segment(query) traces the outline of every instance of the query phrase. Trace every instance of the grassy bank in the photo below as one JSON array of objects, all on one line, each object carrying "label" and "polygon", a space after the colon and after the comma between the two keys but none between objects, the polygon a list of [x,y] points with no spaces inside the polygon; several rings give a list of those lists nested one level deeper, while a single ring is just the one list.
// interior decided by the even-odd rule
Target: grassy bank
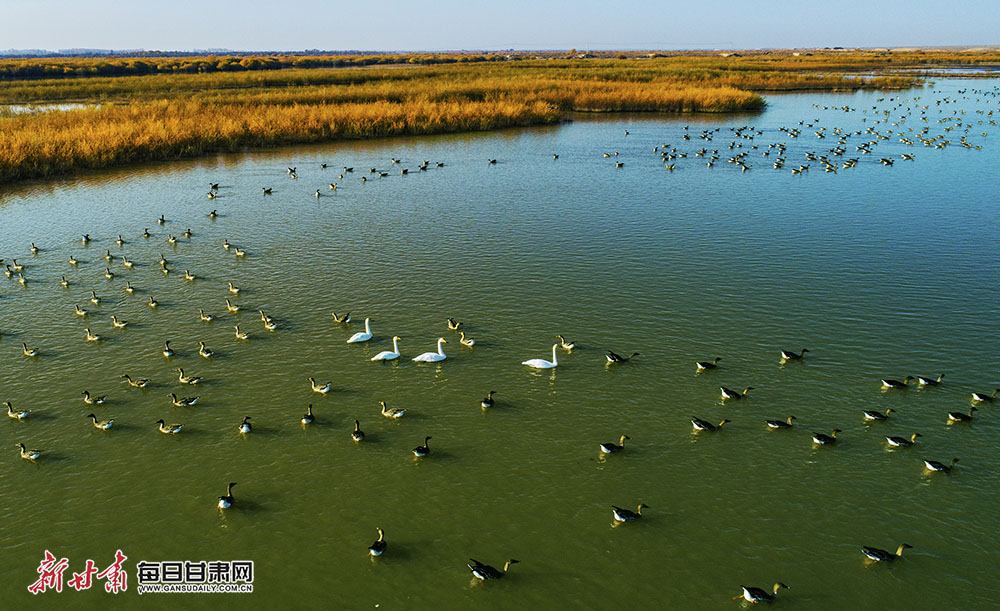
[{"label": "grassy bank", "polygon": [[[649,59],[563,59],[503,61],[395,62],[393,67],[328,68],[321,62],[304,69],[300,57],[287,68],[203,71],[169,70],[169,60],[148,60],[157,67],[144,75],[100,76],[102,60],[64,59],[59,78],[11,78],[18,66],[0,62],[0,72],[9,76],[0,92],[0,106],[74,102],[86,105],[76,110],[0,115],[0,182],[54,175],[76,170],[124,165],[135,162],[190,157],[208,153],[295,143],[494,129],[556,122],[564,112],[727,112],[760,109],[765,103],[759,92],[798,90],[841,90],[909,87],[919,82],[911,77],[888,76],[853,78],[830,71],[830,61],[813,58],[755,56],[743,58],[684,55]],[[871,58],[859,58],[855,65],[872,70]],[[93,62],[93,76],[66,75],[84,70]]]}]

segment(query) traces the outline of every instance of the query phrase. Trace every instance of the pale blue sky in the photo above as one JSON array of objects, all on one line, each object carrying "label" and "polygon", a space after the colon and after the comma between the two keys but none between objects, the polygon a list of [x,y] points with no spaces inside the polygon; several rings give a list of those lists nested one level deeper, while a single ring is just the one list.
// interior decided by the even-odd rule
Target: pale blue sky
[{"label": "pale blue sky", "polygon": [[179,50],[226,48],[237,50],[301,50],[311,48],[332,50],[587,49],[675,49],[827,46],[1000,45],[1000,0],[861,0],[689,1],[581,0],[574,2],[511,0],[475,1],[443,0],[378,0],[373,2],[329,0],[180,0],[156,2],[137,0],[0,0],[0,48],[89,48]]}]

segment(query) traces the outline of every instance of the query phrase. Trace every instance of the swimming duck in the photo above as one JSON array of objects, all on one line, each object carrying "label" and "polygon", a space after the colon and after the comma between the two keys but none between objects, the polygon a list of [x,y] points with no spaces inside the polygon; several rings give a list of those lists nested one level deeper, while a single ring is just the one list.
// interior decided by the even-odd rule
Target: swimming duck
[{"label": "swimming duck", "polygon": [[404,416],[406,409],[397,407],[391,408],[387,408],[385,401],[380,401],[381,409],[381,414],[388,418],[394,419],[398,419]]},{"label": "swimming duck", "polygon": [[331,389],[331,383],[326,383],[325,385],[321,385],[316,382],[314,378],[310,377],[308,379],[310,382],[313,392],[314,392],[326,395]]},{"label": "swimming duck", "polygon": [[183,368],[178,368],[177,371],[179,372],[178,379],[180,383],[184,384],[195,385],[199,384],[202,380],[202,378],[198,376],[185,376]]},{"label": "swimming duck", "polygon": [[972,413],[978,409],[972,406],[967,414],[960,412],[948,412],[948,423],[957,422],[967,422],[972,420]]},{"label": "swimming duck", "polygon": [[15,411],[9,401],[5,401],[1,404],[7,408],[7,414],[9,418],[15,419],[21,421],[25,420],[29,416],[30,412],[29,410],[19,410]]},{"label": "swimming duck", "polygon": [[972,401],[979,402],[992,402],[996,397],[999,392],[1000,394],[1000,389],[996,389],[990,394],[983,393],[977,392],[972,392]]},{"label": "swimming duck", "polygon": [[141,237],[146,238],[148,238],[147,239],[151,237],[151,235],[148,230],[148,228],[145,228],[143,234],[142,232]]},{"label": "swimming duck", "polygon": [[307,408],[307,413],[301,417],[300,422],[305,425],[312,424],[315,420],[313,413],[313,407],[310,403]]},{"label": "swimming duck", "polygon": [[233,252],[237,257],[245,257],[246,253],[246,251],[241,249],[238,247],[234,247]]},{"label": "swimming duck", "polygon": [[893,436],[889,436],[885,437],[888,444],[895,447],[909,447],[914,445],[916,438],[922,435],[918,433],[913,433],[909,440],[903,437]]},{"label": "swimming duck", "polygon": [[26,449],[23,443],[19,443],[14,446],[19,448],[20,452],[20,458],[28,460],[33,462],[36,460],[42,455],[43,451],[36,449]]},{"label": "swimming duck", "polygon": [[[190,239],[193,235],[193,231],[189,228],[182,232],[182,236],[186,238],[186,239]],[[209,217],[213,216],[214,212],[213,210],[213,214],[208,215],[211,216]]]},{"label": "swimming duck", "polygon": [[228,241],[228,239],[224,239],[223,243],[222,245],[225,250],[229,250],[231,249],[231,245]]},{"label": "swimming duck", "polygon": [[176,245],[178,241],[178,239],[174,236],[170,234],[168,234],[167,241],[172,245]]},{"label": "swimming duck", "polygon": [[92,291],[92,298],[89,300],[96,305],[99,305],[102,301],[102,300],[98,295],[97,297],[96,291]]},{"label": "swimming duck", "polygon": [[114,280],[114,275],[110,270],[109,268],[106,268],[106,273],[104,274],[107,280]]},{"label": "swimming duck", "polygon": [[475,343],[475,338],[467,337],[464,331],[460,331],[461,338],[460,341],[461,344],[467,347],[474,347]]},{"label": "swimming duck", "polygon": [[351,322],[350,311],[342,316],[337,316],[336,312],[331,312],[331,316],[335,318],[335,322],[342,324]]},{"label": "swimming duck", "polygon": [[185,269],[184,278],[189,281],[195,281],[197,277],[193,274],[187,269]]},{"label": "swimming duck", "polygon": [[903,543],[897,547],[896,554],[882,549],[868,546],[862,546],[862,553],[874,562],[891,562],[900,557],[904,549],[912,548],[910,544]]},{"label": "swimming duck", "polygon": [[881,379],[882,388],[887,389],[904,389],[908,387],[908,382],[913,379],[913,376],[906,376],[902,382],[897,380],[889,379]]},{"label": "swimming duck", "polygon": [[415,447],[412,451],[414,456],[419,458],[428,456],[431,450],[428,445],[428,441],[432,437],[426,436],[423,445]]},{"label": "swimming duck", "polygon": [[773,593],[769,593],[762,589],[755,587],[750,587],[741,585],[743,592],[741,595],[734,597],[734,601],[743,598],[747,601],[755,604],[759,602],[772,602],[776,597],[780,588],[790,589],[790,587],[780,582],[773,585]]},{"label": "swimming duck", "polygon": [[380,352],[370,359],[372,361],[381,361],[397,359],[400,355],[398,348],[398,342],[401,338],[398,336],[393,336],[393,350],[388,352],[388,350]]},{"label": "swimming duck", "polygon": [[204,322],[210,322],[215,318],[211,315],[207,314],[202,310],[204,309],[199,309],[199,312],[200,320]]},{"label": "swimming duck", "polygon": [[889,414],[894,412],[893,408],[888,408],[884,413],[876,411],[866,410],[863,411],[864,419],[870,421],[884,421],[888,419]]},{"label": "swimming duck", "polygon": [[573,350],[576,346],[575,342],[567,342],[563,336],[557,334],[556,336],[560,341],[560,347],[568,352]]},{"label": "swimming duck", "polygon": [[78,265],[79,261],[78,259],[71,255],[67,262],[71,265],[75,266]]},{"label": "swimming duck", "polygon": [[462,323],[454,320],[453,318],[448,318],[447,323],[448,329],[453,331],[457,330],[461,327]]},{"label": "swimming duck", "polygon": [[796,416],[789,416],[785,421],[779,420],[765,420],[766,426],[772,429],[786,429],[792,427],[792,420],[796,420]]},{"label": "swimming duck", "polygon": [[75,308],[75,312],[77,316],[84,317],[88,316],[89,312],[78,305],[76,305]]},{"label": "swimming duck", "polygon": [[98,342],[102,341],[102,336],[91,333],[90,328],[85,328],[85,337],[86,341],[93,342]]},{"label": "swimming duck", "polygon": [[511,559],[505,563],[503,572],[489,565],[486,565],[474,559],[470,558],[471,564],[467,565],[474,576],[482,581],[493,579],[499,579],[505,576],[511,565],[519,563],[519,560]]},{"label": "swimming duck", "polygon": [[175,352],[170,348],[170,340],[164,341],[164,348],[162,352],[163,356],[168,358],[174,356]]},{"label": "swimming duck", "polygon": [[552,361],[547,361],[540,358],[530,359],[522,362],[522,364],[532,368],[541,369],[545,369],[554,368],[558,366],[556,350],[560,344],[553,344],[552,351]]},{"label": "swimming duck", "polygon": [[159,305],[158,301],[155,300],[153,296],[148,297],[147,305],[151,308],[157,308]]},{"label": "swimming duck", "polygon": [[34,242],[32,242],[29,251],[33,254],[38,254],[38,253],[40,249],[36,246]]},{"label": "swimming duck", "polygon": [[839,429],[834,429],[829,436],[821,433],[813,433],[812,439],[814,443],[821,445],[828,445],[836,443],[836,434],[843,431]]},{"label": "swimming duck", "polygon": [[493,396],[497,391],[489,391],[488,395],[482,399],[481,403],[481,407],[486,408],[491,408],[495,403]]},{"label": "swimming duck", "polygon": [[201,340],[199,343],[199,347],[198,354],[204,358],[209,359],[214,356],[214,352],[206,347],[205,343]]},{"label": "swimming duck", "polygon": [[32,357],[36,357],[40,353],[35,349],[29,349],[25,343],[22,343],[22,351],[24,356]]},{"label": "swimming duck", "polygon": [[916,376],[919,385],[924,386],[936,386],[940,385],[944,374],[940,374],[936,379],[920,376]]},{"label": "swimming duck", "polygon": [[249,334],[245,332],[241,332],[238,325],[234,325],[235,333],[235,337],[240,340],[249,340],[250,338]]},{"label": "swimming duck", "polygon": [[231,493],[232,489],[236,484],[235,482],[230,482],[227,487],[227,491],[226,495],[218,497],[218,508],[223,509],[230,508],[235,503],[235,499]]},{"label": "swimming duck", "polygon": [[124,374],[120,377],[126,380],[132,387],[141,388],[145,387],[150,383],[149,379],[145,378],[132,379],[128,374]]},{"label": "swimming duck", "polygon": [[252,426],[250,422],[251,418],[250,416],[245,416],[239,426],[238,431],[243,434],[252,433]]},{"label": "swimming duck", "polygon": [[693,416],[691,421],[694,429],[698,431],[710,431],[712,432],[720,430],[727,423],[731,422],[729,419],[723,419],[717,426],[709,422]]},{"label": "swimming duck", "polygon": [[937,471],[946,473],[950,473],[954,466],[959,460],[958,458],[953,458],[948,465],[933,460],[923,459],[926,469],[933,471]]},{"label": "swimming duck", "polygon": [[226,308],[228,312],[235,313],[240,311],[240,306],[232,304],[229,300],[228,298],[224,301],[226,301]]},{"label": "swimming duck", "polygon": [[64,288],[68,288],[70,283],[69,282],[64,276],[61,277],[60,285],[64,287]]},{"label": "swimming duck", "polygon": [[696,366],[698,371],[703,371],[705,370],[717,368],[717,364],[721,359],[721,357],[716,357],[711,361],[702,361],[696,362]]},{"label": "swimming duck", "polygon": [[635,521],[641,518],[641,510],[644,508],[649,508],[649,506],[641,502],[637,507],[637,511],[635,512],[615,506],[612,506],[613,510],[613,519],[617,522],[621,523]]},{"label": "swimming duck", "polygon": [[114,423],[114,419],[98,421],[95,414],[92,413],[87,415],[87,417],[92,419],[93,426],[98,429],[103,430],[108,430],[112,427]]},{"label": "swimming duck", "polygon": [[228,282],[228,289],[229,293],[236,295],[239,294],[241,289],[233,285],[232,281]]},{"label": "swimming duck", "polygon": [[120,321],[113,313],[110,317],[113,327],[116,328],[122,329],[127,327],[128,323],[127,321]]},{"label": "swimming duck", "polygon": [[621,452],[625,449],[625,440],[630,440],[631,438],[626,435],[621,435],[618,445],[612,442],[600,443],[600,449],[601,453],[609,454]]},{"label": "swimming duck", "polygon": [[108,396],[104,395],[98,396],[93,396],[86,390],[81,393],[84,396],[83,401],[87,404],[104,404],[108,400]]},{"label": "swimming duck", "polygon": [[636,356],[640,354],[636,352],[631,353],[628,357],[624,357],[610,350],[608,350],[606,354],[606,358],[608,362],[613,364],[618,363],[623,363],[629,361]]},{"label": "swimming duck", "polygon": [[123,246],[125,242],[120,234],[118,234],[118,236],[115,242],[119,247]]},{"label": "swimming duck", "polygon": [[130,294],[134,293],[135,289],[130,283],[128,280],[126,283],[125,291],[129,293]]},{"label": "swimming duck", "polygon": [[359,420],[355,420],[355,428],[351,435],[353,441],[358,442],[363,441],[365,437],[365,433],[360,430]]},{"label": "swimming duck", "polygon": [[213,209],[207,216],[212,219],[214,219],[218,217],[218,213],[216,209]]},{"label": "swimming duck", "polygon": [[781,350],[780,352],[782,360],[801,360],[806,352],[810,350],[803,348],[800,353],[796,353],[791,351]]},{"label": "swimming duck", "polygon": [[747,386],[742,393],[729,389],[725,387],[720,387],[721,395],[723,400],[727,400],[732,399],[738,400],[746,397],[748,392],[755,387]]},{"label": "swimming duck", "polygon": [[438,348],[437,352],[426,352],[417,356],[412,359],[415,362],[439,362],[444,360],[448,357],[443,352],[443,344],[448,342],[443,338],[440,337],[437,344]]},{"label": "swimming duck", "polygon": [[378,539],[371,544],[368,549],[371,556],[379,556],[383,554],[387,547],[387,545],[384,539],[384,533],[381,528],[377,528],[378,535]]},{"label": "swimming duck", "polygon": [[108,262],[112,261],[113,257],[112,253],[111,255],[109,248],[105,253],[104,259]]},{"label": "swimming duck", "polygon": [[347,341],[347,343],[355,343],[366,342],[372,339],[372,333],[370,329],[370,318],[365,318],[365,331],[356,333],[350,337]]},{"label": "swimming duck", "polygon": [[200,396],[179,398],[174,393],[170,393],[167,395],[171,400],[173,406],[177,407],[181,407],[194,406],[197,402]]}]

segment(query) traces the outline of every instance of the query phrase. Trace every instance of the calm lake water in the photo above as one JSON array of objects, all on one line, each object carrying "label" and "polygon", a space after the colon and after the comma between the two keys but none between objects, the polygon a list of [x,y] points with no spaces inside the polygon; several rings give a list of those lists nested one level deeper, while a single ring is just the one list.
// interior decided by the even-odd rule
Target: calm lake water
[{"label": "calm lake water", "polygon": [[[3,422],[0,491],[0,599],[18,607],[92,608],[108,604],[102,581],[86,592],[28,594],[45,549],[70,560],[67,579],[90,558],[102,569],[123,549],[131,588],[116,601],[127,606],[211,608],[245,602],[231,595],[135,595],[135,561],[254,560],[254,604],[351,609],[575,608],[614,603],[638,608],[739,609],[740,585],[789,584],[777,604],[801,609],[972,608],[996,605],[1000,579],[983,569],[1000,561],[995,532],[1000,515],[997,408],[983,403],[972,422],[947,426],[947,411],[968,411],[971,393],[1000,387],[1000,236],[997,108],[996,80],[945,81],[905,92],[769,96],[766,112],[750,115],[584,117],[559,126],[492,133],[334,144],[173,163],[29,185],[0,196],[0,257],[25,264],[26,287],[0,276],[0,399],[33,413],[27,422]],[[840,127],[855,168],[828,173],[804,155],[835,147]],[[500,568],[509,557],[521,560],[502,581],[476,584],[465,565],[470,557]],[[550,371],[528,370],[520,361],[550,357],[556,333],[581,345]],[[943,374],[942,385],[883,392],[879,378]],[[894,550],[903,541],[913,546],[898,563],[865,566],[861,545]],[[647,503],[641,520],[613,528],[611,505],[633,508]],[[690,417],[732,421],[718,433],[693,433]],[[925,472],[921,459],[947,460],[961,458],[952,475]],[[441,337],[448,359],[438,364],[413,363]],[[630,435],[625,452],[601,459],[597,445]],[[889,449],[883,436],[921,434],[913,448]],[[467,349],[444,321],[455,317],[478,343]],[[36,465],[18,458],[17,442],[47,450]],[[764,150],[787,142],[785,168],[776,171]],[[754,389],[746,400],[720,402],[721,386]],[[398,362],[368,361],[401,336]],[[842,429],[833,447],[815,447],[810,434]],[[377,560],[366,554],[381,526],[389,549]],[[666,172],[656,146],[688,154]],[[228,482],[237,482],[233,509],[215,508]],[[408,410],[400,421],[381,417],[378,401]],[[641,354],[626,364],[608,366],[607,350]],[[346,344],[370,316],[374,340]],[[201,397],[195,407],[171,407],[169,393]],[[952,144],[939,150],[916,139],[922,129]],[[803,360],[779,364],[779,350],[810,349]],[[793,415],[794,429],[770,431],[763,422]],[[185,426],[176,437],[156,432],[159,418]],[[890,409],[889,421],[867,424],[861,411]],[[696,375],[694,362],[719,356],[719,369]],[[95,430],[85,415],[116,419],[112,431]],[[711,169],[694,153],[704,146],[722,156]],[[178,384],[176,368],[205,379],[198,387]],[[410,451],[430,435],[431,456],[416,461]],[[145,391],[124,384],[122,373],[153,380]],[[111,397],[106,405],[84,405],[83,390]],[[326,396],[311,392],[309,375],[334,387]],[[368,437],[358,445],[349,436],[356,418]],[[277,331],[264,330],[257,309],[275,318]],[[352,324],[337,325],[329,312],[351,312]],[[224,239],[246,250],[242,259],[221,248]],[[750,172],[725,161],[744,151]],[[753,126],[755,140],[733,137],[739,126]],[[478,404],[490,389],[498,392],[492,410]],[[210,361],[197,355],[199,340],[217,353]],[[236,432],[245,415],[252,416],[252,434]],[[21,356],[21,342],[41,352],[37,359]],[[298,423],[311,402],[317,423]],[[221,183],[216,200],[206,198],[209,182]],[[244,311],[226,313],[227,296]],[[84,327],[105,339],[85,342]],[[112,329],[111,313],[130,324]],[[160,355],[167,339],[177,355]],[[871,155],[854,148],[873,140]],[[234,324],[252,337],[237,341]],[[173,273],[160,272],[161,253]]]}]

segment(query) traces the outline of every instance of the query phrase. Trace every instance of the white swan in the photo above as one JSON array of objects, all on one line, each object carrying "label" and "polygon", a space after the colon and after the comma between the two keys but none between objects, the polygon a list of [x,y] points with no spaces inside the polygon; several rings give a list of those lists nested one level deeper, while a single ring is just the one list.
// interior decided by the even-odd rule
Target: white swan
[{"label": "white swan", "polygon": [[370,330],[370,319],[366,317],[365,322],[365,331],[356,333],[352,337],[347,340],[347,343],[354,343],[365,342],[371,340],[373,336]]},{"label": "white swan", "polygon": [[543,369],[554,368],[558,365],[556,351],[559,345],[560,344],[554,344],[552,348],[552,355],[553,357],[551,362],[543,359],[532,359],[522,362],[522,364],[533,368]]},{"label": "white swan", "polygon": [[438,343],[438,352],[426,352],[412,359],[414,362],[437,362],[445,360],[446,356],[443,352],[442,348],[442,344],[448,342],[443,338],[439,338]]},{"label": "white swan", "polygon": [[370,359],[371,361],[390,360],[399,358],[400,354],[398,347],[398,340],[402,338],[398,336],[393,336],[393,351],[382,351]]}]

